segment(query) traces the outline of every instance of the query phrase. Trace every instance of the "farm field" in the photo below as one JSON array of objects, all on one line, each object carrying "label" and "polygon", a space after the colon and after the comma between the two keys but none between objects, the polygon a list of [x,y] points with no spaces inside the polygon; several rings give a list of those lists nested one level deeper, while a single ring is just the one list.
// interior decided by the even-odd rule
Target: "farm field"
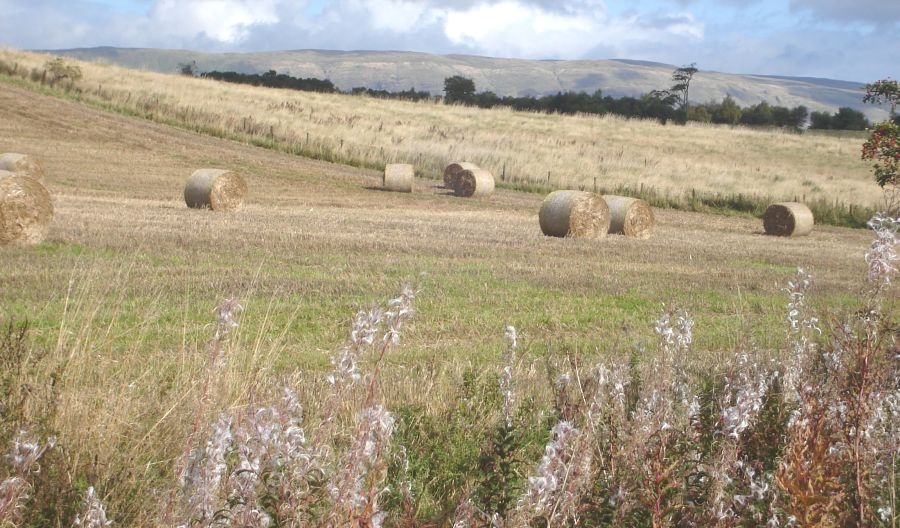
[{"label": "farm field", "polygon": [[[882,202],[882,192],[872,184],[868,165],[860,160],[860,134],[829,135],[706,125],[664,126],[652,120],[628,120],[613,116],[563,116],[400,101],[241,86],[203,79],[125,69],[104,64],[70,61],[80,67],[85,77],[76,84],[79,99],[96,105],[211,134],[243,140],[325,160],[378,169],[389,163],[413,163],[421,175],[437,179],[448,159],[468,159],[492,171],[502,185],[540,191],[570,188],[605,191],[625,190],[685,204],[698,197],[728,197],[740,203],[793,200],[825,206],[877,208]],[[0,61],[20,73],[42,68],[50,56],[0,49]]]},{"label": "farm field", "polygon": [[[0,322],[28,320],[31,347],[47,351],[50,365],[65,365],[58,383],[58,413],[52,420],[76,467],[103,485],[110,511],[126,526],[152,526],[161,490],[172,483],[172,471],[202,397],[199,381],[216,306],[224,297],[237,297],[244,309],[222,381],[212,389],[207,414],[269,397],[283,379],[311,379],[329,369],[329,357],[345,342],[351,317],[358,310],[396,296],[403,282],[417,285],[416,316],[403,328],[401,348],[390,353],[384,370],[385,406],[419,405],[435,413],[449,404],[468,373],[491,384],[506,346],[504,326],[518,328],[523,391],[541,403],[549,400],[544,364],[560,367],[572,358],[588,363],[601,358],[649,360],[657,343],[652,324],[665,309],[684,308],[696,323],[690,365],[697,370],[713,367],[744,345],[763,356],[778,354],[787,346],[784,287],[801,265],[815,276],[809,302],[834,322],[858,309],[867,269],[862,255],[872,241],[871,231],[818,225],[811,236],[794,239],[766,237],[757,219],[657,210],[658,230],[646,241],[614,236],[595,241],[544,238],[536,220],[542,195],[500,189],[490,198],[466,200],[447,195],[436,180],[420,179],[413,195],[381,192],[379,171],[314,160],[108,112],[0,82],[0,151],[25,152],[43,160],[56,212],[46,241],[35,247],[0,247]],[[833,170],[834,177],[816,181],[825,194],[841,187],[865,205],[876,203],[878,189],[864,170],[855,169],[856,140],[729,131],[747,141],[760,141],[754,160],[734,161],[733,171],[772,159],[769,169],[783,175],[800,173],[813,146],[822,171]],[[181,194],[186,176],[199,167],[229,168],[243,173],[251,191],[243,209],[233,215],[186,209]],[[285,93],[226,88],[204,81],[135,73],[135,79],[172,96],[188,85],[217,91],[199,97],[226,108],[233,95],[252,105],[289,101]],[[424,126],[446,131],[436,117],[413,118],[426,107],[360,100],[375,115],[406,111],[395,118],[409,126],[388,134],[404,142]],[[453,142],[432,138],[422,161],[433,170],[451,154],[502,163],[496,152],[438,150]],[[578,117],[559,122],[586,133],[608,123],[621,133],[636,134],[651,124]],[[84,83],[103,83],[103,90],[137,90],[98,73],[122,71],[90,65]],[[529,120],[552,123],[554,118],[493,111],[490,119]],[[308,381],[298,392],[312,407],[323,385]],[[480,127],[456,125],[466,144],[477,145]],[[556,160],[520,162],[540,172],[567,156],[562,150]],[[810,171],[777,193],[800,192]],[[681,174],[658,184],[681,188],[690,171]],[[340,108],[333,108],[328,126],[340,127]],[[458,116],[476,115],[473,109],[440,109]],[[800,153],[785,161],[769,147]],[[535,149],[535,157],[559,147],[548,144]],[[332,104],[322,96],[308,96],[315,104]],[[390,158],[410,162],[399,148]],[[896,308],[892,300],[885,308],[889,318]],[[533,133],[553,137],[552,129]],[[499,129],[519,129],[514,122]]]}]

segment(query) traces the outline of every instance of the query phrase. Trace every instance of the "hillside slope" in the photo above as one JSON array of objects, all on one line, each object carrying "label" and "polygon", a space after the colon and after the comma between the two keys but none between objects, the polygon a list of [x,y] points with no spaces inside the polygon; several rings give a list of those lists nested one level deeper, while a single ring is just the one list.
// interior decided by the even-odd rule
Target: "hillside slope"
[{"label": "hillside slope", "polygon": [[[611,96],[639,95],[670,86],[670,75],[676,66],[644,61],[618,60],[581,60],[573,61],[506,59],[458,55],[436,55],[412,52],[376,51],[332,51],[310,50],[254,53],[226,53],[214,54],[182,50],[140,49],[101,47],[69,50],[56,50],[52,52],[85,60],[97,60],[128,67],[170,73],[177,71],[179,64],[195,61],[199,71],[234,71],[250,73],[274,70],[300,77],[312,77],[331,80],[338,88],[347,89],[359,86],[396,91],[412,88],[441,94],[445,77],[460,75],[474,79],[478,91],[490,90],[500,95],[540,95],[565,91],[583,91],[591,93],[599,89]],[[743,107],[765,100],[775,105],[790,106],[805,105],[812,111],[833,111],[844,105],[864,111],[871,119],[883,119],[887,114],[885,110],[862,104],[861,86],[865,83],[824,79],[731,74],[700,70],[691,87],[692,99],[696,101],[720,100],[729,94]]]}]

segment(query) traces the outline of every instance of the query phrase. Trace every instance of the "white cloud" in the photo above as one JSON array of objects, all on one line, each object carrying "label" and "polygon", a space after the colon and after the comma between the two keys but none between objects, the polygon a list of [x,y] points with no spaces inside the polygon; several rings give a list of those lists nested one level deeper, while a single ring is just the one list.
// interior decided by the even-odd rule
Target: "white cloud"
[{"label": "white cloud", "polygon": [[277,9],[278,0],[196,0],[189,2],[174,0],[159,0],[152,9],[150,15],[152,25],[161,29],[166,33],[184,38],[192,38],[202,34],[211,39],[224,43],[237,43],[246,38],[252,26],[259,24],[273,24],[278,22]]},{"label": "white cloud", "polygon": [[369,12],[372,27],[376,30],[385,30],[397,33],[407,33],[435,18],[433,10],[423,3],[399,0],[370,0],[358,2]]},{"label": "white cloud", "polygon": [[[896,54],[900,0],[633,0],[627,4],[598,0],[1,0],[0,10],[5,16],[0,44],[29,49],[46,49],[103,46],[181,48],[203,51],[264,51],[313,48],[319,49],[402,50],[531,58],[627,58],[682,64],[696,61],[703,70],[862,79],[898,76]],[[850,18],[856,23],[835,23]]]},{"label": "white cloud", "polygon": [[538,58],[580,58],[593,49],[599,48],[620,50],[624,54],[631,45],[655,42],[661,44],[682,38],[695,40],[703,38],[704,26],[689,14],[646,20],[636,15],[625,17],[612,17],[607,15],[600,5],[588,2],[572,5],[567,11],[551,10],[526,2],[508,0],[497,3],[484,3],[465,10],[449,10],[444,29],[448,39],[455,44],[466,47],[477,53],[502,56]]}]

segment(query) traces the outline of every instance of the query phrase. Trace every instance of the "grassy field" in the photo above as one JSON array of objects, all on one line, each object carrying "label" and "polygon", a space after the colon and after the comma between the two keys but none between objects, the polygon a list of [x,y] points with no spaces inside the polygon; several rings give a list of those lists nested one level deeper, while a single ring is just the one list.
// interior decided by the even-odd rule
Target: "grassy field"
[{"label": "grassy field", "polygon": [[[520,390],[539,407],[552,399],[546,373],[574,358],[587,363],[600,358],[645,361],[655,353],[653,322],[665,308],[683,307],[696,321],[690,366],[699,372],[717,366],[739,346],[749,346],[761,357],[779,354],[786,346],[784,285],[802,265],[816,276],[810,301],[834,321],[857,309],[867,267],[862,257],[872,238],[868,231],[820,226],[809,237],[790,239],[764,237],[759,220],[657,210],[658,231],[646,242],[612,236],[599,242],[542,237],[536,218],[541,196],[502,189],[487,199],[454,199],[432,180],[421,180],[412,195],[381,192],[378,171],[327,163],[119,115],[1,83],[0,151],[27,152],[43,160],[56,211],[46,242],[35,247],[0,247],[0,323],[28,321],[28,357],[45,357],[22,379],[36,387],[45,387],[50,372],[62,372],[52,390],[57,402],[50,424],[68,453],[68,479],[101,487],[110,512],[124,526],[151,526],[197,415],[210,421],[217,411],[269,399],[281,380],[300,380],[300,396],[314,411],[330,355],[344,343],[352,314],[394,296],[403,282],[418,284],[417,316],[403,331],[403,347],[386,358],[384,400],[388,408],[417,407],[432,417],[453,406],[469,375],[491,385],[504,348],[503,328],[510,323],[519,329]],[[86,97],[125,105],[123,97],[158,98],[176,112],[185,108],[214,120],[203,126],[222,127],[225,114],[272,126],[292,141],[302,141],[304,129],[330,149],[342,138],[347,155],[372,166],[384,158],[401,161],[423,152],[420,162],[433,171],[448,157],[468,157],[521,178],[551,170],[583,183],[599,159],[613,182],[645,181],[659,187],[723,189],[759,170],[768,177],[754,191],[845,193],[862,203],[875,203],[878,190],[856,160],[857,140],[703,127],[676,128],[609,118],[566,118],[237,88],[215,83],[84,65]],[[185,209],[181,195],[186,176],[201,166],[240,170],[252,190],[243,211],[231,215]],[[205,400],[202,378],[216,304],[232,295],[245,306],[240,330],[229,346],[229,360]],[[38,61],[36,56],[4,51],[4,60]],[[439,505],[429,504],[422,515],[438,516]],[[337,414],[349,421],[349,404]],[[727,156],[739,144],[738,158]]]},{"label": "grassy field", "polygon": [[[856,134],[824,135],[705,125],[663,126],[654,121],[628,120],[612,116],[563,116],[516,112],[506,109],[484,110],[431,103],[410,103],[361,97],[254,88],[180,76],[128,70],[107,65],[73,62],[81,67],[85,77],[77,83],[79,99],[104,107],[220,136],[239,139],[317,158],[370,168],[396,162],[413,163],[421,175],[435,179],[449,161],[470,160],[492,171],[504,185],[538,191],[566,188],[627,191],[683,208],[697,207],[698,196],[714,207],[757,211],[771,200],[798,200],[815,204],[824,210],[836,206],[852,217],[852,209],[877,207],[883,199],[879,188],[872,185],[868,166],[859,159],[861,138]],[[48,56],[0,49],[0,59],[20,72],[42,67]]]}]

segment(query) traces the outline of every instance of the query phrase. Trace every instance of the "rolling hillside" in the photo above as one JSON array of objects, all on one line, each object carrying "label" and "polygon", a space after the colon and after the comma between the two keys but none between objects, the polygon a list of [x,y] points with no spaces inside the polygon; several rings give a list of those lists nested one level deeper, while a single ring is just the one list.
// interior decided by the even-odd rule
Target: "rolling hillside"
[{"label": "rolling hillside", "polygon": [[[295,76],[328,79],[343,90],[359,86],[396,91],[412,88],[441,94],[445,77],[460,75],[474,79],[478,91],[490,90],[500,95],[540,95],[562,91],[583,91],[591,93],[599,89],[611,96],[638,95],[670,86],[670,74],[676,66],[643,61],[621,60],[583,60],[573,61],[508,59],[455,55],[438,55],[410,52],[304,50],[260,53],[227,53],[213,54],[182,50],[134,49],[101,47],[52,51],[60,55],[167,73],[176,72],[179,64],[195,61],[199,71],[217,70],[250,73],[274,70]],[[810,78],[742,75],[702,71],[703,64],[690,89],[694,101],[720,100],[728,93],[743,107],[765,100],[775,105],[790,106],[805,105],[812,111],[834,111],[843,105],[864,111],[870,119],[884,119],[887,111],[861,103],[861,87],[868,79],[857,82]]]}]

